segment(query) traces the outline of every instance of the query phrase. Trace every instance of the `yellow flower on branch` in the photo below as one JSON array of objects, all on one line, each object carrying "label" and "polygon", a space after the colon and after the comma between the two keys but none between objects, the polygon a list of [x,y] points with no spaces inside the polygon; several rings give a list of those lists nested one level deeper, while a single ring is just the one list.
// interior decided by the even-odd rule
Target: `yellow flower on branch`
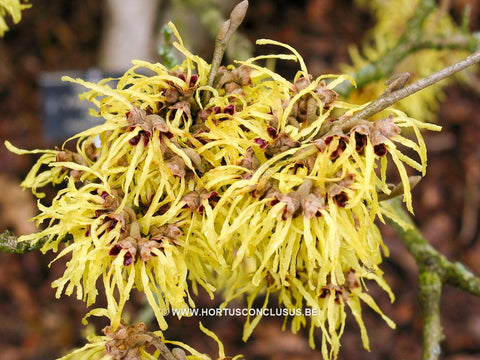
[{"label": "yellow flower on branch", "polygon": [[[375,222],[395,215],[380,199],[391,194],[386,171],[393,163],[399,174],[407,207],[412,212],[410,185],[406,166],[425,174],[426,150],[419,128],[439,129],[408,117],[397,109],[381,120],[361,119],[353,122],[348,119],[366,105],[354,105],[338,100],[335,88],[349,77],[345,75],[325,75],[313,80],[299,54],[289,46],[265,40],[259,43],[283,46],[292,53],[266,56],[298,61],[300,69],[292,82],[257,63],[265,57],[258,57],[221,69],[214,86],[206,86],[210,65],[184,48],[176,30],[172,27],[179,40],[177,47],[187,59],[171,71],[161,65],[138,61],[111,87],[107,78],[97,84],[66,78],[90,89],[81,97],[93,102],[99,109],[91,112],[106,119],[104,123],[74,136],[76,151],[59,150],[26,152],[7,143],[7,148],[19,154],[44,153],[22,184],[41,196],[37,189],[46,185],[64,183],[49,207],[39,203],[41,213],[35,218],[45,229],[20,239],[35,241],[47,237],[43,251],[62,249],[57,257],[70,257],[64,275],[54,282],[58,295],[74,293],[90,305],[96,301],[98,279],[102,280],[106,289],[107,311],[114,332],[121,324],[123,309],[134,289],[144,293],[161,329],[168,327],[164,316],[169,308],[184,309],[195,306],[192,295],[201,286],[213,297],[216,289],[224,293],[224,306],[245,294],[249,310],[257,298],[264,296],[264,309],[275,296],[283,309],[315,309],[310,319],[310,344],[314,346],[313,330],[318,327],[322,333],[322,353],[325,358],[337,358],[347,311],[351,311],[359,326],[364,347],[368,349],[369,345],[361,314],[361,302],[365,303],[393,326],[368,293],[367,282],[374,281],[394,299],[379,267],[388,252]],[[291,330],[295,332],[308,324],[306,315],[293,313]],[[258,316],[245,323],[244,340],[250,336],[262,316]],[[407,127],[415,139],[403,135]],[[204,92],[211,94],[206,102],[202,101]],[[407,148],[413,157],[403,154]]]}]

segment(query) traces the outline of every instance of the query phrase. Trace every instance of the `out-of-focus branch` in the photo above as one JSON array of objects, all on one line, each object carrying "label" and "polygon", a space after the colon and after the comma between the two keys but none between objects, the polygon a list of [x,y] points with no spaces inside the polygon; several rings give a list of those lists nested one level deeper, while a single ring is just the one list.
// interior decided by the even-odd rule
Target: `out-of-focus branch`
[{"label": "out-of-focus branch", "polygon": [[[12,232],[7,230],[0,234],[0,252],[7,252],[21,254],[27,253],[35,250],[39,250],[45,243],[49,238],[46,236],[37,241],[33,242],[27,241],[23,241],[19,242],[17,236]],[[71,235],[67,235],[62,241],[67,241],[71,239]]]},{"label": "out-of-focus branch", "polygon": [[393,221],[389,221],[418,265],[419,269],[419,298],[424,319],[423,360],[432,360],[437,359],[440,353],[440,343],[443,338],[443,334],[440,322],[440,297],[443,284],[449,284],[476,296],[480,297],[480,277],[476,276],[461,263],[457,262],[452,262],[433,248],[427,241],[414,223],[405,209],[404,209],[400,198],[389,200],[389,201],[403,221],[411,226],[406,230]]},{"label": "out-of-focus branch", "polygon": [[[442,50],[446,49],[455,50],[465,50],[473,53],[479,50],[480,46],[480,33],[470,33],[466,31],[468,27],[462,24],[463,32],[456,34],[446,34],[434,35],[426,34],[423,29],[425,21],[430,13],[437,8],[436,2],[429,0],[421,0],[418,5],[415,12],[408,22],[403,36],[400,37],[394,46],[382,54],[377,61],[372,62],[362,68],[351,74],[358,88],[361,88],[368,84],[383,78],[388,78],[393,74],[397,65],[408,56],[424,49]],[[336,87],[336,91],[343,96],[347,96],[354,90],[354,86],[348,81],[346,81]],[[468,14],[466,14],[463,20],[468,19]]]},{"label": "out-of-focus branch", "polygon": [[8,252],[12,253],[23,254],[41,248],[47,239],[47,238],[41,240],[34,243],[26,242],[18,242],[18,238],[12,231],[7,230],[0,234],[0,252]]},{"label": "out-of-focus branch", "polygon": [[419,301],[421,308],[424,322],[423,335],[423,343],[422,360],[436,360],[441,353],[440,342],[444,339],[440,316],[440,306],[442,285],[442,281],[439,275],[436,271],[425,270],[421,270],[419,276]]}]

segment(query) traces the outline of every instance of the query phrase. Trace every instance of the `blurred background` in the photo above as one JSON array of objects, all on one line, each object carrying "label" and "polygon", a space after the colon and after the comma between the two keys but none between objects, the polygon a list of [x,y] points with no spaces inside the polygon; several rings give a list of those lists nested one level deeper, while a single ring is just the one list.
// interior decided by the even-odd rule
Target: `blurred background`
[{"label": "blurred background", "polygon": [[[77,104],[69,103],[78,90],[59,83],[59,75],[66,74],[92,79],[126,70],[134,58],[162,62],[159,50],[163,45],[161,28],[170,20],[176,24],[188,49],[210,62],[216,32],[222,19],[226,18],[236,1],[152,0],[50,0],[32,2],[33,7],[23,12],[23,19],[0,39],[0,232],[9,229],[19,234],[35,231],[34,225],[27,220],[35,215],[36,204],[29,192],[21,190],[19,184],[35,160],[32,156],[19,156],[9,153],[2,144],[5,139],[24,149],[60,147],[76,124],[60,129],[62,121],[73,124],[86,110]],[[480,202],[480,90],[473,86],[453,85],[446,88],[436,122],[444,128],[441,133],[425,133],[429,157],[428,174],[414,190],[415,220],[431,244],[451,259],[460,261],[480,275],[479,208]],[[49,284],[63,272],[61,261],[48,267],[54,255],[36,252],[23,255],[0,253],[0,360],[54,359],[83,344],[84,328],[80,321],[86,312],[84,304],[71,297],[56,298]],[[266,52],[265,47],[253,47],[257,38],[273,39],[293,46],[304,58],[310,72],[315,76],[326,73],[338,73],[340,64],[349,62],[348,46],[362,43],[363,36],[373,25],[373,16],[367,9],[358,7],[352,0],[252,0],[237,40],[227,54],[232,59]],[[417,296],[415,263],[393,231],[388,226],[381,226],[391,254],[382,267],[397,298],[394,304],[390,304],[386,294],[372,286],[373,296],[385,313],[397,323],[397,330],[391,330],[377,314],[365,309],[365,321],[369,332],[372,352],[363,351],[357,325],[350,317],[343,337],[340,359],[420,359],[422,325]],[[167,339],[182,340],[201,351],[216,356],[216,344],[198,330],[198,321],[217,333],[224,344],[228,355],[244,354],[246,359],[305,359],[320,358],[320,352],[309,348],[306,335],[282,331],[283,318],[264,318],[247,344],[241,341],[243,318],[206,317],[177,320],[172,318],[165,335]],[[442,359],[465,360],[480,358],[480,299],[446,286],[442,300],[442,320],[446,338],[442,345]],[[480,5],[478,0],[439,1],[454,19],[460,19],[466,5],[471,5],[470,30],[480,31]],[[132,317],[149,318],[142,310],[144,301],[139,297],[131,305]],[[291,78],[297,70],[296,64],[279,63],[276,70]],[[196,300],[198,307],[215,307],[220,303],[200,294]],[[105,325],[101,321],[91,323],[99,330]],[[73,118],[60,118],[65,113]]]}]

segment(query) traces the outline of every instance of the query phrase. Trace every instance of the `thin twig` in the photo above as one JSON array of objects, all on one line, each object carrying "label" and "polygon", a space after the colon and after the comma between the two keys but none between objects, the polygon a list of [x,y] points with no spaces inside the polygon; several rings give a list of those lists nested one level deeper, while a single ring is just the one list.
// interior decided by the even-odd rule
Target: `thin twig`
[{"label": "thin twig", "polygon": [[[230,15],[230,19],[225,22],[220,29],[219,33],[216,40],[212,61],[211,67],[207,83],[209,86],[213,86],[214,80],[217,74],[223,58],[226,49],[230,39],[233,34],[240,25],[244,18],[248,7],[248,0],[244,0],[236,5]],[[205,92],[202,99],[204,104],[209,101],[210,94],[209,92]]]},{"label": "thin twig", "polygon": [[410,55],[416,52],[427,49],[438,50],[465,50],[471,52],[478,50],[480,43],[479,39],[480,32],[469,34],[462,34],[450,36],[437,36],[429,38],[422,38],[417,43],[396,45],[393,49],[383,55],[379,60],[372,62],[353,73],[351,75],[355,81],[355,87],[350,81],[346,80],[342,83],[336,86],[335,91],[347,98],[355,88],[361,88],[375,81],[391,76],[397,64]]},{"label": "thin twig", "polygon": [[244,0],[236,5],[232,11],[230,15],[230,19],[225,22],[222,26],[217,37],[213,56],[212,60],[212,64],[208,79],[208,85],[212,86],[215,77],[221,64],[222,59],[227,46],[230,39],[233,34],[241,24],[246,14],[248,7],[248,0]]},{"label": "thin twig", "polygon": [[[348,131],[350,129],[360,120],[366,120],[373,115],[385,109],[404,98],[409,96],[450,76],[468,67],[480,62],[480,50],[465,59],[441,70],[406,87],[392,90],[391,86],[388,86],[386,90],[383,94],[373,101],[359,112],[350,117],[342,117],[338,120],[341,122],[341,127],[344,131]],[[330,121],[324,123],[318,133],[318,137],[324,136],[326,134],[338,123],[334,121]]]},{"label": "thin twig", "polygon": [[162,357],[166,360],[179,360],[168,348],[162,340],[155,334],[151,332],[145,331],[147,332],[142,332],[135,335],[136,336],[138,336],[142,338],[144,343],[148,342],[157,348],[160,352]]},{"label": "thin twig", "polygon": [[385,109],[406,97],[411,95],[446,78],[475,64],[480,62],[480,50],[464,59],[431,75],[416,82],[408,86],[389,93],[385,93],[373,101],[366,107],[349,119],[348,122],[357,121],[361,119],[367,119],[373,115]]},{"label": "thin twig", "polygon": [[150,345],[153,345],[160,353],[162,359],[169,360],[182,360],[182,356],[178,357],[174,355],[179,353],[178,352],[174,352],[169,349],[162,340],[161,338],[154,333],[149,331],[139,331],[129,335],[127,339],[125,344],[128,348],[133,349]]}]

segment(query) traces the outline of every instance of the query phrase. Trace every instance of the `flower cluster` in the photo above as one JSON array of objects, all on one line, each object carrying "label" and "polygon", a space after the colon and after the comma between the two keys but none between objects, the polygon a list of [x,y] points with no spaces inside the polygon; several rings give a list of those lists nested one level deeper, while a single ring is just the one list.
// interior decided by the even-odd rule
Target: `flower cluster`
[{"label": "flower cluster", "polygon": [[[187,345],[180,342],[165,340],[161,332],[147,332],[145,324],[141,323],[129,326],[122,322],[116,329],[109,325],[103,329],[104,336],[100,336],[92,335],[88,336],[89,343],[81,348],[77,349],[58,360],[90,360],[94,359],[103,360],[153,360],[161,358],[169,359],[208,360],[212,360],[209,356],[199,352]],[[200,322],[200,330],[216,342],[218,346],[218,360],[232,359],[233,360],[241,358],[241,355],[233,357],[226,357],[223,345],[215,334],[211,331],[207,329]],[[171,352],[166,350],[165,342],[176,346]],[[155,353],[147,352],[147,347],[152,347],[152,344],[156,349]],[[190,355],[186,355],[184,349],[188,351]]]},{"label": "flower cluster", "polygon": [[[70,256],[64,275],[53,283],[58,295],[74,293],[90,305],[96,302],[98,279],[105,285],[113,332],[120,326],[123,308],[134,288],[144,292],[161,329],[167,328],[164,309],[194,307],[191,292],[202,286],[212,297],[217,289],[224,293],[224,307],[233,299],[246,295],[250,307],[258,296],[265,296],[265,308],[273,295],[282,307],[319,309],[310,319],[312,347],[314,343],[313,329],[320,328],[322,333],[322,353],[325,358],[336,358],[348,307],[359,324],[364,345],[368,349],[368,340],[361,313],[361,301],[375,310],[393,327],[393,322],[384,315],[369,295],[365,283],[374,280],[394,299],[379,267],[383,254],[388,254],[374,220],[395,217],[393,210],[379,200],[379,194],[390,194],[386,176],[388,166],[393,162],[401,178],[407,207],[411,209],[410,187],[405,164],[423,173],[426,165],[426,152],[419,128],[436,128],[415,120],[394,109],[389,117],[372,122],[367,119],[352,122],[348,119],[362,107],[339,100],[334,88],[349,77],[328,75],[312,80],[300,55],[289,46],[265,39],[258,43],[282,46],[293,53],[274,56],[299,62],[300,70],[292,82],[258,64],[262,56],[221,69],[213,86],[207,84],[210,65],[184,48],[176,29],[171,26],[179,41],[175,47],[186,56],[184,63],[170,70],[161,65],[138,61],[117,82],[116,88],[110,88],[108,78],[96,84],[66,78],[89,88],[83,97],[96,105],[104,123],[74,136],[77,151],[59,150],[45,151],[22,184],[42,196],[37,189],[49,183],[64,185],[49,206],[38,204],[41,212],[35,219],[45,227],[36,234],[23,236],[22,240],[35,241],[47,237],[43,251],[62,249],[57,257]],[[291,319],[294,333],[308,322],[301,314]],[[247,339],[260,319],[247,319],[243,338]],[[401,136],[402,128],[412,129],[417,141]],[[403,147],[418,155],[418,161],[404,154]],[[11,151],[28,154],[8,143]]]}]

